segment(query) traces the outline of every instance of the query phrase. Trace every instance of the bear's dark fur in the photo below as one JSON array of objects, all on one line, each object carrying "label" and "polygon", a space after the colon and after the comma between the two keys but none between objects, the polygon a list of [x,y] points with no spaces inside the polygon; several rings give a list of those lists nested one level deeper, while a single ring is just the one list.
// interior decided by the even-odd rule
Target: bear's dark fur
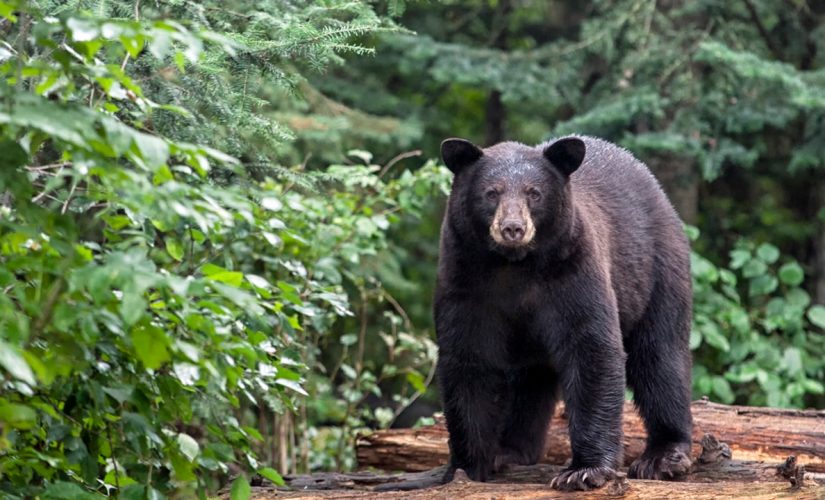
[{"label": "bear's dark fur", "polygon": [[691,436],[689,334],[692,296],[689,266],[689,246],[679,218],[650,171],[625,150],[603,140],[589,137],[569,137],[535,147],[507,141],[483,150],[459,138],[442,142],[442,157],[455,176],[442,228],[438,277],[434,309],[439,350],[438,373],[450,438],[451,462],[445,481],[460,467],[473,479],[483,481],[506,464],[534,464],[542,457],[548,424],[559,390],[565,400],[573,462],[551,484],[558,489],[587,489],[600,486],[613,476],[622,459],[622,410],[626,382],[630,387],[649,434],[645,453],[631,465],[629,476],[648,479],[677,478],[688,471]]}]

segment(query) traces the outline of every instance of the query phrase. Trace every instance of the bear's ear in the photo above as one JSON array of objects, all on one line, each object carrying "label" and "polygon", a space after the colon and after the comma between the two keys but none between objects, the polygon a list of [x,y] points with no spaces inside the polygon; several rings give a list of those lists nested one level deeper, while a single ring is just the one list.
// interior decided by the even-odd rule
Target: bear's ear
[{"label": "bear's ear", "polygon": [[471,142],[464,139],[451,138],[444,140],[441,144],[441,154],[445,164],[454,174],[458,174],[462,169],[471,163],[479,159],[483,154],[482,150]]},{"label": "bear's ear", "polygon": [[569,137],[560,139],[546,147],[543,152],[544,157],[548,160],[565,175],[570,176],[580,166],[584,158],[586,150],[585,144],[581,139],[574,137]]}]

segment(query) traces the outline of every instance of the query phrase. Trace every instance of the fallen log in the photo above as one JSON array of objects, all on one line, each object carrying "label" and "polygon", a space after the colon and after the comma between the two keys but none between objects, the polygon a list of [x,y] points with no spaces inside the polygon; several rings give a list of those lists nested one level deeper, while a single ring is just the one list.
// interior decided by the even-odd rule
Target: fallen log
[{"label": "fallen log", "polygon": [[[701,438],[708,433],[729,444],[735,458],[739,460],[780,463],[792,454],[811,472],[825,473],[825,410],[801,410],[731,406],[701,400],[692,403],[694,448],[693,455],[698,456]],[[355,443],[359,467],[371,467],[384,470],[411,471],[424,471],[447,463],[449,453],[447,444],[448,436],[442,420],[435,425],[414,429],[398,429],[379,431],[359,436]],[[548,432],[546,452],[542,463],[562,465],[571,455],[563,406],[559,405]],[[624,449],[625,465],[629,465],[644,450],[646,435],[642,421],[631,403],[626,403],[624,415]]]},{"label": "fallen log", "polygon": [[[815,499],[825,498],[825,487],[815,482],[809,482],[797,487],[785,482],[763,482],[743,483],[739,482],[703,483],[628,480],[622,476],[599,489],[587,492],[563,493],[552,490],[545,484],[546,474],[551,474],[559,467],[545,465],[516,468],[516,476],[501,477],[492,482],[480,483],[471,481],[462,473],[456,473],[456,479],[449,484],[411,491],[386,491],[377,493],[373,490],[356,489],[348,488],[346,482],[338,482],[333,489],[317,490],[308,485],[301,487],[299,482],[290,482],[291,486],[297,490],[290,491],[274,488],[254,488],[253,498],[257,500],[282,499],[318,500],[327,498],[346,499],[375,498],[388,499],[438,500],[455,498],[488,500],[496,498],[519,499],[595,498],[656,499],[666,498],[677,499],[717,499],[739,497],[764,500],[782,498]],[[354,480],[371,482],[377,477],[368,473],[354,474],[337,474],[339,481],[345,476],[361,478]],[[312,478],[320,479],[319,475],[313,475]]]},{"label": "fallen log", "polygon": [[[570,493],[560,493],[549,488],[546,484],[564,467],[556,465],[539,464],[534,466],[512,466],[497,474],[487,483],[471,482],[463,471],[456,472],[454,481],[446,485],[439,484],[447,466],[438,467],[428,471],[396,474],[377,474],[370,472],[340,473],[318,473],[306,476],[286,477],[289,489],[267,488],[255,488],[253,497],[258,500],[281,498],[302,499],[348,498],[408,498],[425,500],[463,497],[472,498],[570,498]],[[781,464],[730,460],[730,447],[709,434],[702,438],[702,449],[688,476],[677,482],[627,480],[623,473],[602,488],[591,492],[574,494],[578,497],[593,498],[622,496],[629,499],[672,498],[700,499],[745,496],[757,498],[825,498],[825,474],[806,472],[793,455]]]}]

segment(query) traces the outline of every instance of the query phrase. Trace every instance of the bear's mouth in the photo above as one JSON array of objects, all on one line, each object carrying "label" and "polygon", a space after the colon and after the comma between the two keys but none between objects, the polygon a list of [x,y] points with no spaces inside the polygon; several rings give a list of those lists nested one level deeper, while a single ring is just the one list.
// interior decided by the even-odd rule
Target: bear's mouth
[{"label": "bear's mouth", "polygon": [[505,258],[510,262],[514,262],[522,260],[535,248],[532,240],[530,243],[504,244],[500,244],[495,241],[491,241],[490,248],[493,252],[497,253]]}]

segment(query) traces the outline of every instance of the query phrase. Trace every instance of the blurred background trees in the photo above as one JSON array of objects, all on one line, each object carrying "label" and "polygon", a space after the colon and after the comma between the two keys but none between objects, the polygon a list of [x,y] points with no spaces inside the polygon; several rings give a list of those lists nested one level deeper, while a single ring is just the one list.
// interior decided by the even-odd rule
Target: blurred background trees
[{"label": "blurred background trees", "polygon": [[818,2],[759,0],[725,2],[649,0],[539,1],[287,1],[83,0],[40,2],[1,0],[0,5],[0,384],[0,492],[22,498],[38,494],[76,498],[117,492],[127,497],[207,494],[237,475],[232,492],[241,499],[256,474],[277,482],[283,472],[352,468],[354,433],[369,428],[424,422],[438,407],[437,388],[432,386],[435,353],[430,312],[440,220],[450,174],[437,164],[439,141],[459,135],[484,146],[507,138],[533,144],[567,132],[597,135],[623,145],[651,166],[687,225],[694,247],[694,394],[729,403],[825,408],[825,6]]}]

